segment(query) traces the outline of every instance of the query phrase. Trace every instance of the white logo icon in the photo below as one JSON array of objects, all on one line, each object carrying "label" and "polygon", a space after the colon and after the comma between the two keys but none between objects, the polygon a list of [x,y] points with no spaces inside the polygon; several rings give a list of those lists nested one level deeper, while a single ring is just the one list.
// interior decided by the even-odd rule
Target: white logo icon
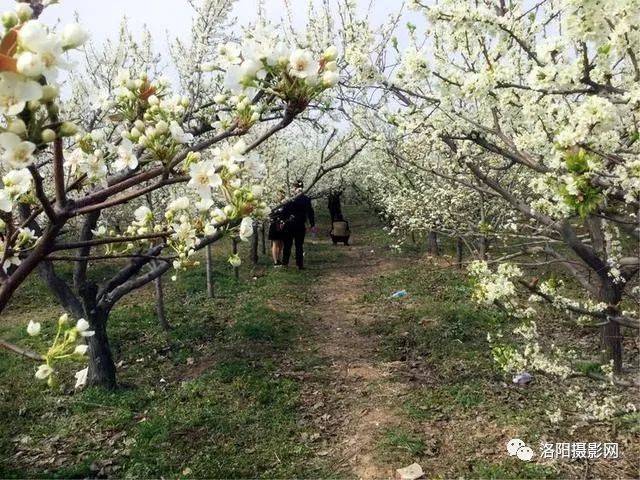
[{"label": "white logo icon", "polygon": [[507,442],[507,450],[510,456],[517,456],[520,460],[529,462],[533,458],[534,454],[532,449],[525,444],[521,439],[515,438]]}]

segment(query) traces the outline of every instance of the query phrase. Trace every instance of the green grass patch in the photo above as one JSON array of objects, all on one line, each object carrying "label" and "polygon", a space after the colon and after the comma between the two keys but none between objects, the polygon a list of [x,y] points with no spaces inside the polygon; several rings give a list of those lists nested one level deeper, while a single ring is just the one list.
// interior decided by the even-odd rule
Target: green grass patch
[{"label": "green grass patch", "polygon": [[[241,279],[237,282],[227,261],[229,247],[214,248],[215,299],[206,296],[204,265],[181,273],[178,282],[165,281],[166,314],[173,329],[162,332],[156,318],[153,291],[149,286],[124,299],[111,314],[108,328],[121,386],[115,393],[92,388],[74,394],[68,384],[53,392],[33,378],[35,367],[12,355],[0,353],[0,416],[8,421],[0,422],[0,478],[82,478],[100,476],[136,478],[175,478],[185,476],[200,478],[283,478],[328,476],[329,459],[314,459],[309,447],[301,441],[300,382],[278,375],[283,363],[320,364],[312,354],[296,352],[296,339],[307,320],[298,305],[313,301],[312,283],[318,272],[315,262],[339,262],[341,251],[320,246],[308,248],[309,271],[274,271],[265,256],[254,270],[247,261],[241,268]],[[26,283],[13,301],[21,307],[9,309],[0,331],[4,338],[26,346],[42,347],[61,310],[56,307],[43,309],[43,302],[56,305],[36,277]],[[43,324],[43,337],[29,338],[24,333],[25,324],[35,315]],[[110,265],[95,270],[96,278],[109,276],[118,266]],[[248,257],[247,244],[241,244],[241,256]],[[73,380],[74,365],[63,376]]]},{"label": "green grass patch", "polygon": [[524,462],[516,459],[509,459],[499,463],[490,463],[485,461],[475,462],[471,465],[471,473],[467,476],[470,478],[478,478],[490,480],[519,479],[551,479],[560,478],[557,471],[553,467]]},{"label": "green grass patch", "polygon": [[401,457],[409,459],[418,457],[424,454],[426,447],[424,440],[416,434],[401,428],[398,427],[385,430],[382,439],[379,444],[379,448],[384,452],[392,451]]}]

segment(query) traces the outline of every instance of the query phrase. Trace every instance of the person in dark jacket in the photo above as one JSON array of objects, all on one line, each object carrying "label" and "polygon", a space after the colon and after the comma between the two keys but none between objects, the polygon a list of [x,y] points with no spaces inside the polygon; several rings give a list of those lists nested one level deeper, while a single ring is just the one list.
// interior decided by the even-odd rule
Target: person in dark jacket
[{"label": "person in dark jacket", "polygon": [[304,269],[304,242],[306,231],[306,223],[308,218],[310,228],[315,229],[315,215],[310,198],[303,193],[303,181],[297,181],[294,186],[295,190],[295,197],[286,204],[285,209],[286,215],[288,219],[287,224],[287,235],[284,241],[283,258],[282,262],[284,266],[288,265],[290,258],[293,244],[295,243],[295,251],[296,264],[299,270]]},{"label": "person in dark jacket", "polygon": [[342,192],[339,190],[330,190],[328,197],[328,208],[330,213],[330,217],[332,222],[339,221],[344,221],[341,206],[341,200]]},{"label": "person in dark jacket", "polygon": [[[271,249],[273,261],[275,266],[278,267],[282,265],[282,259],[285,239],[289,236],[286,229],[286,210],[284,205],[275,208],[270,215],[270,222],[268,236],[272,243]],[[285,198],[285,194],[284,190],[279,190],[276,196],[276,200],[279,204],[283,202]]]}]

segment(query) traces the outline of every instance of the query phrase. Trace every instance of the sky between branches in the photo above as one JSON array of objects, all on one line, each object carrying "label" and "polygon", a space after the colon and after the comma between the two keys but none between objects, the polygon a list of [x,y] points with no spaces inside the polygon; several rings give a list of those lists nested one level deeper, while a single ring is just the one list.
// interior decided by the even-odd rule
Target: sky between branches
[{"label": "sky between branches", "polygon": [[[128,17],[132,31],[138,31],[145,23],[151,32],[159,50],[166,51],[167,33],[172,37],[187,35],[191,27],[192,10],[185,0],[60,0],[60,4],[52,7],[46,12],[44,18],[48,24],[54,24],[59,18],[63,25],[72,20],[77,12],[83,25],[91,32],[93,41],[99,45],[105,38],[116,36],[123,15]],[[257,20],[257,0],[237,0],[233,15],[243,25]],[[400,4],[400,0],[379,0],[373,5],[371,19],[376,24],[384,22],[390,13],[396,11]],[[284,15],[283,0],[264,0],[265,15],[270,21],[278,22]],[[298,29],[302,27],[306,16],[307,0],[289,0],[295,15],[294,21]],[[11,10],[15,4],[14,0],[0,0],[0,11]],[[412,12],[406,14],[407,20],[419,23],[419,15]],[[362,0],[362,9],[367,8],[370,0]]]},{"label": "sky between branches", "polygon": [[[170,62],[169,45],[176,37],[189,40],[194,12],[187,0],[60,0],[60,3],[47,9],[42,18],[49,25],[66,25],[78,17],[83,26],[90,32],[93,45],[99,48],[109,37],[116,42],[122,18],[126,16],[130,30],[136,34],[146,25],[152,36],[155,51],[162,54],[163,61],[168,69],[164,72],[173,80],[177,79],[175,71]],[[372,25],[379,25],[385,23],[391,15],[396,13],[402,4],[401,0],[358,0],[360,10],[364,15],[369,8],[369,20]],[[231,18],[236,19],[238,27],[254,23],[259,17],[258,0],[236,0]],[[264,16],[272,23],[285,23],[286,11],[284,5],[287,0],[263,0]],[[288,0],[293,14],[294,28],[303,32],[307,17],[308,0]],[[407,11],[405,6],[402,21],[420,25],[424,23],[420,14]],[[15,0],[0,0],[0,12],[15,9]],[[398,37],[400,48],[405,45],[405,29],[401,29]],[[69,58],[73,61],[82,61],[76,53]],[[64,72],[60,78],[64,85]],[[322,0],[312,0],[319,5]]]}]

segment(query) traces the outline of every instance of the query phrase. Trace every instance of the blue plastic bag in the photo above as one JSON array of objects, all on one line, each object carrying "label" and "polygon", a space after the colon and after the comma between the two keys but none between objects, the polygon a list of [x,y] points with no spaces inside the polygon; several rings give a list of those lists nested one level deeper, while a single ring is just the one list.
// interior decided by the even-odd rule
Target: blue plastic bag
[{"label": "blue plastic bag", "polygon": [[408,294],[406,290],[401,290],[392,294],[389,298],[396,299],[402,298],[407,296]]}]

